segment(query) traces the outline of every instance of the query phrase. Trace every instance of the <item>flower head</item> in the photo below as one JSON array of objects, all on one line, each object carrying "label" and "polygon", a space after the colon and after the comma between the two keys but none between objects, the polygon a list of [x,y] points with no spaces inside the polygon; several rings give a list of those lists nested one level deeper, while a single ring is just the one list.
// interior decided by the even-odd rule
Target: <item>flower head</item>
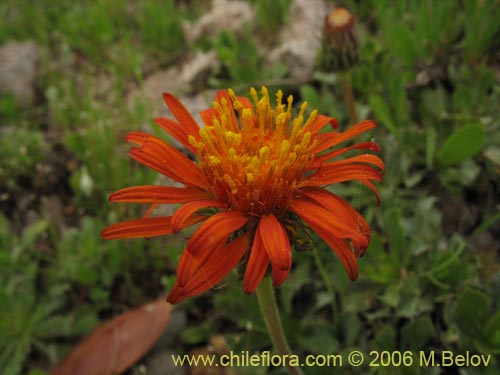
[{"label": "flower head", "polygon": [[[172,94],[164,94],[164,99],[177,121],[166,118],[156,118],[156,123],[198,157],[196,161],[192,161],[175,148],[155,136],[140,132],[129,133],[125,139],[137,145],[130,150],[130,157],[181,183],[185,187],[143,186],[126,188],[111,194],[110,201],[143,203],[152,205],[182,203],[172,216],[160,217],[149,217],[150,209],[144,218],[111,225],[101,233],[104,239],[150,237],[169,234],[201,222],[187,243],[178,265],[176,283],[167,300],[176,304],[185,298],[199,294],[216,285],[240,262],[246,265],[243,282],[244,293],[253,292],[271,265],[274,286],[278,286],[285,280],[292,266],[292,246],[297,222],[302,221],[322,238],[340,258],[351,280],[356,279],[358,273],[357,258],[363,254],[370,241],[370,229],[364,218],[344,200],[323,187],[330,184],[356,180],[369,187],[379,198],[375,187],[371,181],[381,181],[384,165],[381,159],[369,153],[337,160],[338,156],[355,149],[378,151],[378,145],[372,141],[343,147],[339,145],[376,126],[372,121],[364,121],[343,132],[336,131],[320,132],[328,123],[337,129],[336,120],[313,111],[306,119],[306,103],[302,104],[297,116],[292,115],[292,96],[283,103],[283,94],[278,90],[275,107],[271,103],[267,88],[262,88],[260,97],[254,89],[250,91],[253,102],[246,98],[236,96],[232,90],[217,92],[213,107],[200,113],[205,126],[200,129],[183,105]],[[206,214],[208,208],[213,214]]]}]

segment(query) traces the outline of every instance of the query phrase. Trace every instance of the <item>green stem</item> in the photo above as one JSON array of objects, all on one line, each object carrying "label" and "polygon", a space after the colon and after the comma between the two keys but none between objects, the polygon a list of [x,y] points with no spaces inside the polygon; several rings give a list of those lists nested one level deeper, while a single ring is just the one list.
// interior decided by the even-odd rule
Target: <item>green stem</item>
[{"label": "green stem", "polygon": [[[283,356],[287,355],[290,360],[291,351],[289,345],[285,336],[279,313],[274,294],[274,291],[270,277],[264,277],[256,291],[257,296],[267,329],[272,341],[274,347],[278,354]],[[299,367],[291,366],[288,361],[286,366],[289,374],[292,375],[303,375],[303,373]]]},{"label": "green stem", "polygon": [[341,80],[343,92],[344,102],[347,108],[349,119],[350,125],[353,125],[359,122],[359,118],[356,111],[355,105],[355,101],[352,86],[351,73],[348,71],[341,75]]},{"label": "green stem", "polygon": [[335,290],[326,270],[321,260],[317,249],[314,245],[312,250],[315,262],[318,269],[321,277],[326,288],[331,297],[332,319],[332,325],[337,331],[338,327],[337,321],[339,313],[336,301],[336,295]]}]

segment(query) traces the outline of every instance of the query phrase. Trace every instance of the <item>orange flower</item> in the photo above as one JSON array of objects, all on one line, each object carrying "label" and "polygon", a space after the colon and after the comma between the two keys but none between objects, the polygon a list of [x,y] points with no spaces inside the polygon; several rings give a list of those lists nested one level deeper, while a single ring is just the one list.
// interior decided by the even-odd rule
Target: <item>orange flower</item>
[{"label": "orange flower", "polygon": [[[243,284],[244,293],[253,293],[271,264],[274,285],[279,286],[286,278],[292,266],[291,232],[300,219],[319,235],[340,258],[351,280],[356,279],[358,274],[357,258],[363,254],[370,241],[370,227],[359,213],[344,200],[322,186],[356,179],[371,189],[380,201],[372,180],[381,182],[384,164],[380,158],[368,153],[334,161],[339,156],[354,149],[379,151],[377,143],[367,142],[344,147],[338,145],[376,127],[372,121],[364,121],[345,131],[319,132],[328,124],[337,127],[336,120],[313,111],[306,120],[304,116],[307,104],[303,103],[297,116],[292,116],[292,96],[283,104],[281,90],[277,94],[276,107],[272,107],[267,89],[263,87],[260,99],[254,88],[250,92],[254,103],[243,97],[237,97],[232,90],[218,92],[213,107],[200,113],[205,125],[201,130],[182,104],[172,94],[164,94],[163,98],[177,121],[159,117],[155,122],[198,157],[195,163],[175,148],[155,136],[140,132],[131,132],[125,139],[137,145],[130,150],[130,156],[141,163],[185,185],[185,187],[143,186],[126,188],[110,194],[110,201],[142,203],[152,205],[143,218],[111,225],[101,232],[104,239],[151,237],[173,233],[192,225],[202,222],[188,242],[179,262],[176,283],[167,300],[174,304],[186,298],[200,294],[220,282],[239,262],[246,263]],[[156,205],[182,203],[171,217],[148,217]],[[208,208],[213,214],[206,214]]]}]

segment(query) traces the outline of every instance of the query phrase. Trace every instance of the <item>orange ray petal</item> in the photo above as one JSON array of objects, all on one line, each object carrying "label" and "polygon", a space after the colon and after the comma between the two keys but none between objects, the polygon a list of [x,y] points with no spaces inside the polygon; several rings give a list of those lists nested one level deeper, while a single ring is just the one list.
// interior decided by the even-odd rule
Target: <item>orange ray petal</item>
[{"label": "orange ray petal", "polygon": [[142,150],[149,150],[152,155],[157,155],[159,158],[166,159],[165,162],[171,159],[182,166],[187,168],[191,168],[196,165],[180,151],[176,148],[160,138],[150,134],[142,132],[129,132],[124,139],[127,141],[139,145]]},{"label": "orange ray petal", "polygon": [[260,231],[256,231],[253,242],[252,248],[250,254],[249,260],[247,264],[245,272],[244,277],[243,287],[244,293],[248,294],[253,293],[261,281],[267,270],[269,266],[270,261],[261,239],[259,232]]},{"label": "orange ray petal", "polygon": [[312,163],[307,167],[308,170],[315,169],[321,166],[325,162],[333,158],[343,154],[346,152],[357,149],[363,149],[375,152],[379,152],[380,148],[377,143],[371,142],[365,142],[346,147],[344,147],[338,150],[333,151],[320,155],[316,156]]},{"label": "orange ray petal", "polygon": [[[142,146],[146,143],[154,143],[160,145],[165,145],[167,149],[174,148],[166,142],[160,138],[148,133],[137,131],[129,132],[125,137],[126,141],[137,145]],[[176,148],[175,151],[179,152]]]},{"label": "orange ray petal", "polygon": [[172,217],[172,228],[174,232],[179,231],[182,227],[183,222],[197,211],[204,208],[222,208],[225,206],[222,202],[214,200],[201,200],[197,201],[191,202],[185,204],[177,210]]},{"label": "orange ray petal", "polygon": [[177,304],[186,298],[183,294],[181,289],[178,283],[175,283],[175,284],[170,293],[167,297],[167,302],[173,305]]},{"label": "orange ray petal", "polygon": [[192,255],[196,257],[200,255],[204,248],[216,248],[226,240],[228,235],[243,227],[250,219],[238,211],[225,211],[212,216],[200,226],[190,239],[186,247],[187,251],[190,251]]},{"label": "orange ray petal", "polygon": [[201,117],[204,124],[208,125],[212,125],[214,119],[217,118],[217,112],[214,108],[210,108],[200,112],[200,117]]},{"label": "orange ray petal", "polygon": [[281,270],[290,270],[292,261],[292,257],[290,241],[285,229],[275,216],[272,213],[267,215],[262,216],[257,229],[260,235],[263,245],[272,264],[273,268],[277,268]]},{"label": "orange ray petal", "polygon": [[228,90],[219,90],[216,94],[216,101],[222,106],[223,106],[223,102],[222,104],[223,99],[225,99],[227,105],[231,110],[231,115],[232,129],[235,130],[238,128],[238,124],[234,110],[232,110],[232,101],[227,91]]},{"label": "orange ray petal", "polygon": [[368,187],[375,195],[377,202],[377,206],[379,206],[381,202],[380,196],[376,187],[371,181],[367,180],[359,180],[359,182]]},{"label": "orange ray petal", "polygon": [[341,133],[335,133],[323,134],[323,140],[314,148],[314,152],[317,153],[332,147],[345,141],[354,138],[354,137],[376,127],[376,124],[370,120],[366,120],[355,125],[345,131]]},{"label": "orange ray petal", "polygon": [[[101,232],[101,237],[106,240],[121,238],[146,238],[164,235],[172,233],[171,221],[171,217],[147,217],[149,218],[144,218],[117,223],[109,226]],[[190,226],[206,219],[206,216],[198,215],[196,216],[192,216],[184,222],[183,228]]]},{"label": "orange ray petal", "polygon": [[371,164],[379,168],[383,171],[385,171],[385,164],[378,156],[370,154],[362,154],[364,155],[359,155],[340,160],[324,163],[323,162],[322,168],[327,168],[333,166],[337,166],[344,165],[352,163],[364,163]]},{"label": "orange ray petal", "polygon": [[248,249],[250,238],[250,233],[245,233],[237,238],[227,245],[212,253],[204,262],[199,264],[194,273],[183,287],[179,283],[169,296],[167,300],[171,303],[177,303],[185,298],[197,295],[213,287],[226,277],[229,273],[238,263],[241,259],[243,255]]},{"label": "orange ray petal", "polygon": [[254,106],[252,102],[246,97],[242,96],[236,96],[237,100],[242,104],[243,108],[248,108],[253,110],[254,108]]},{"label": "orange ray petal", "polygon": [[316,119],[312,127],[312,134],[314,135],[320,132],[321,129],[328,124],[329,124],[334,128],[338,128],[338,121],[334,118],[320,114]]},{"label": "orange ray petal", "polygon": [[163,98],[168,107],[174,116],[178,121],[181,127],[183,127],[186,129],[186,133],[198,137],[200,128],[187,109],[184,106],[175,96],[169,93],[164,93]]},{"label": "orange ray petal", "polygon": [[203,184],[197,183],[193,183],[189,181],[185,177],[180,175],[171,164],[168,164],[158,157],[158,155],[152,155],[149,149],[147,152],[140,148],[136,147],[132,147],[129,152],[129,156],[135,160],[148,167],[174,180],[190,186],[197,186],[203,188],[203,189],[207,187],[203,186],[198,186]]},{"label": "orange ray petal", "polygon": [[186,248],[183,252],[180,259],[177,269],[177,283],[182,287],[186,284],[191,277],[196,271],[198,267],[202,264],[215,252],[219,251],[220,248],[224,247],[232,233],[226,235],[218,241],[210,245],[213,246],[205,246],[201,249],[200,253],[195,256]]},{"label": "orange ray petal", "polygon": [[172,147],[166,144],[161,145],[156,143],[144,143],[140,148],[136,147],[132,147],[129,153],[131,157],[145,165],[175,180],[183,183],[187,185],[196,186],[206,190],[209,185],[201,170],[197,165],[187,158],[181,153]]},{"label": "orange ray petal", "polygon": [[153,205],[152,203],[143,215],[143,218],[146,218],[150,216],[153,211],[157,208],[158,204],[154,203]]},{"label": "orange ray petal", "polygon": [[204,263],[212,254],[216,252],[226,244],[229,238],[229,235],[227,235],[217,244],[212,247],[204,247],[201,253],[195,257],[186,248],[182,253],[177,269],[177,282],[179,286],[184,287],[191,277],[191,276],[195,274],[200,265]]},{"label": "orange ray petal", "polygon": [[310,225],[311,229],[315,231],[330,247],[337,255],[343,264],[347,272],[349,279],[352,281],[356,280],[358,276],[358,266],[357,259],[355,255],[351,249],[343,239],[338,238],[330,233],[326,227],[321,227],[314,225]]},{"label": "orange ray petal", "polygon": [[215,95],[215,101],[222,105],[222,99],[224,98],[227,102],[229,104],[231,103],[231,99],[230,98],[227,90],[223,89],[222,90],[218,90]]},{"label": "orange ray petal", "polygon": [[163,204],[182,203],[205,199],[209,197],[210,193],[195,188],[187,187],[172,187],[149,185],[142,185],[144,186],[139,186],[124,188],[114,192],[109,197],[109,202],[123,202],[144,203]]},{"label": "orange ray petal", "polygon": [[199,134],[191,134],[187,132],[187,128],[182,126],[176,122],[168,118],[155,118],[154,122],[173,137],[177,140],[185,147],[192,152],[196,154],[196,150],[189,142],[189,135],[191,135],[197,140],[199,140]]},{"label": "orange ray petal", "polygon": [[311,199],[316,202],[331,213],[337,216],[338,220],[346,224],[364,236],[365,236],[365,240],[361,244],[353,240],[358,255],[365,252],[364,251],[370,240],[370,227],[363,217],[346,201],[334,194],[324,189],[318,188],[312,188],[308,189],[303,189],[303,195]]},{"label": "orange ray petal", "polygon": [[155,154],[159,157],[167,155],[166,159],[169,160],[170,159],[175,160],[176,163],[188,168],[192,168],[194,164],[189,158],[176,148],[160,138],[150,134],[142,132],[129,132],[124,139],[127,141],[139,145],[142,150],[150,150],[151,154]]},{"label": "orange ray petal", "polygon": [[328,185],[353,180],[375,180],[381,182],[382,180],[382,176],[381,172],[369,166],[354,164],[347,164],[349,165],[332,166],[321,168],[316,172],[306,177],[306,181],[304,182],[304,186],[313,186]]},{"label": "orange ray petal", "polygon": [[[184,250],[182,253],[178,263],[177,270],[176,275],[177,273],[177,279],[176,281],[179,286],[184,287],[187,282],[194,272],[200,263],[201,258],[197,258],[193,257],[189,251]],[[212,249],[207,249],[207,253],[215,251]]]},{"label": "orange ray petal", "polygon": [[272,268],[273,286],[275,287],[279,287],[284,282],[288,275],[290,270],[282,270],[278,268],[274,267]]},{"label": "orange ray petal", "polygon": [[336,237],[350,239],[357,243],[362,244],[367,248],[368,241],[365,235],[357,231],[357,227],[353,227],[346,223],[339,220],[339,216],[316,204],[316,203],[301,199],[295,199],[290,206],[290,211],[291,211],[303,219],[308,225],[323,228]]}]

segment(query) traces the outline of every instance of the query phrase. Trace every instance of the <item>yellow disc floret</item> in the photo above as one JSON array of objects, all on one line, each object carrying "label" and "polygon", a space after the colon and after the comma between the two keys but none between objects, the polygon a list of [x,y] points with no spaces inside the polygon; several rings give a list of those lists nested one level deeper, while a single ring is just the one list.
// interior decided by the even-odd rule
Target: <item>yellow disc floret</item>
[{"label": "yellow disc floret", "polygon": [[[313,159],[312,149],[316,143],[312,134],[312,127],[318,113],[314,110],[304,123],[304,115],[307,105],[303,103],[297,116],[293,120],[291,110],[293,99],[290,95],[286,105],[282,103],[283,95],[282,91],[277,91],[275,108],[272,107],[267,89],[263,86],[260,99],[254,88],[249,91],[255,105],[251,106],[247,100],[239,99],[232,90],[228,90],[228,96],[214,103],[214,116],[211,122],[206,124],[200,131],[200,140],[196,141],[193,136],[189,138],[190,143],[196,148],[201,165],[211,182],[216,199],[227,203],[228,208],[257,216],[272,212],[279,215],[283,214],[303,179],[305,169]],[[239,114],[235,118],[235,111]]]}]

